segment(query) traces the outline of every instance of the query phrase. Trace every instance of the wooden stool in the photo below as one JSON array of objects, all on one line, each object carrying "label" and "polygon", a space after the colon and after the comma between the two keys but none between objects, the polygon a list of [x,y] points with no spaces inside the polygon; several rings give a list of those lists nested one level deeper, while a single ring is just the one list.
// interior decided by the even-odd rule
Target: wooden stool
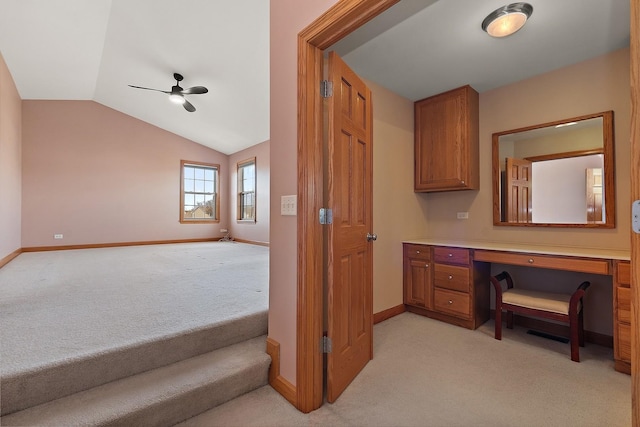
[{"label": "wooden stool", "polygon": [[[513,288],[513,281],[509,273],[505,271],[490,278],[495,290],[496,297],[495,306],[495,339],[502,340],[502,310],[507,310],[507,325],[508,329],[513,329],[513,312],[564,322],[569,324],[570,332],[571,361],[579,362],[579,346],[584,346],[583,311],[582,299],[586,290],[590,286],[590,282],[584,280],[572,295],[516,289]],[[507,289],[503,291],[501,283],[504,279],[507,284]]]}]

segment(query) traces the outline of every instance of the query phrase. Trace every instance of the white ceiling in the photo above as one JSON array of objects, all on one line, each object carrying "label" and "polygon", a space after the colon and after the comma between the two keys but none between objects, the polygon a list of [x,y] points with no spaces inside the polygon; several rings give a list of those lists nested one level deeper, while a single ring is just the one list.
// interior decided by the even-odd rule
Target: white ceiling
[{"label": "white ceiling", "polygon": [[[23,99],[92,100],[229,155],[269,139],[269,0],[192,0],[186,1],[150,0],[0,0],[0,49]],[[174,71],[184,75],[183,88],[200,85],[208,88],[210,93],[186,96],[198,111],[189,114],[183,107],[170,103],[164,93],[129,88],[128,84],[166,90],[175,84]]]},{"label": "white ceiling", "polygon": [[[0,49],[23,99],[53,99],[92,100],[229,155],[269,139],[269,0],[191,0],[178,2],[162,0],[0,0]],[[485,15],[509,2],[502,0],[403,0],[394,7],[333,47],[356,72],[414,101],[468,83],[481,92],[628,46],[629,40],[629,0],[529,0],[534,9],[532,17],[524,28],[513,36],[494,40],[481,30],[480,25]],[[209,88],[209,94],[187,96],[198,110],[191,114],[168,101],[165,94],[129,88],[128,84],[167,90],[174,84],[173,72],[184,74],[183,88],[200,85]]]}]

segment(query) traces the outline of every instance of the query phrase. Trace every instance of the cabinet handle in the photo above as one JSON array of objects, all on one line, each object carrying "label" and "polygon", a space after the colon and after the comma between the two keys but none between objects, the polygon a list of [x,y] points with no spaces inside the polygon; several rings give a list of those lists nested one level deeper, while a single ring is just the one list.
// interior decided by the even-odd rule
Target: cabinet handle
[{"label": "cabinet handle", "polygon": [[429,264],[425,264],[425,268],[428,268],[429,266]]},{"label": "cabinet handle", "polygon": [[528,263],[533,264],[534,262],[534,261],[531,257],[528,261]]},{"label": "cabinet handle", "polygon": [[420,251],[418,250],[417,249],[416,254],[420,254]]},{"label": "cabinet handle", "polygon": [[450,275],[448,276],[449,280],[452,280],[454,278],[452,277],[454,276]]},{"label": "cabinet handle", "polygon": [[452,300],[449,300],[448,303],[449,304],[451,305],[453,302]]},{"label": "cabinet handle", "polygon": [[454,254],[450,253],[449,252],[448,257],[452,257],[453,255]]}]

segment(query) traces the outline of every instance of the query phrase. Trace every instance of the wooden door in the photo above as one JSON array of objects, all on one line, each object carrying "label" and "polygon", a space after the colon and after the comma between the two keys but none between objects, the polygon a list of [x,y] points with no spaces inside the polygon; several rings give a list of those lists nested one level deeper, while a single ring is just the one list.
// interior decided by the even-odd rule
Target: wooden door
[{"label": "wooden door", "polygon": [[506,169],[505,198],[506,222],[527,223],[532,222],[532,166],[532,162],[522,159],[506,158]]},{"label": "wooden door", "polygon": [[603,181],[602,168],[586,168],[586,194],[587,216],[587,223],[600,223],[604,222],[603,211],[604,202],[603,195]]},{"label": "wooden door", "polygon": [[333,82],[333,94],[328,101],[328,157],[327,161],[328,179],[327,185],[328,205],[333,211],[333,221],[328,230],[327,278],[328,298],[327,302],[328,320],[328,335],[332,343],[332,350],[327,356],[327,400],[333,403],[372,357],[372,333],[373,325],[372,302],[372,245],[367,236],[372,230],[372,124],[371,91],[353,71],[333,52],[329,52],[329,81]]}]

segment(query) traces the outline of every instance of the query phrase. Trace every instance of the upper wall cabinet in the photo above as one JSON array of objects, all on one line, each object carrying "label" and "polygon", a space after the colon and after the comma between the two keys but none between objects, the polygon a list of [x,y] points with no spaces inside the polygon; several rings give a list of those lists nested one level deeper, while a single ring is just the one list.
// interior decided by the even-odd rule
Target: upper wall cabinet
[{"label": "upper wall cabinet", "polygon": [[428,192],[462,190],[479,189],[479,94],[469,85],[415,102],[415,178],[414,191],[419,192]]}]

